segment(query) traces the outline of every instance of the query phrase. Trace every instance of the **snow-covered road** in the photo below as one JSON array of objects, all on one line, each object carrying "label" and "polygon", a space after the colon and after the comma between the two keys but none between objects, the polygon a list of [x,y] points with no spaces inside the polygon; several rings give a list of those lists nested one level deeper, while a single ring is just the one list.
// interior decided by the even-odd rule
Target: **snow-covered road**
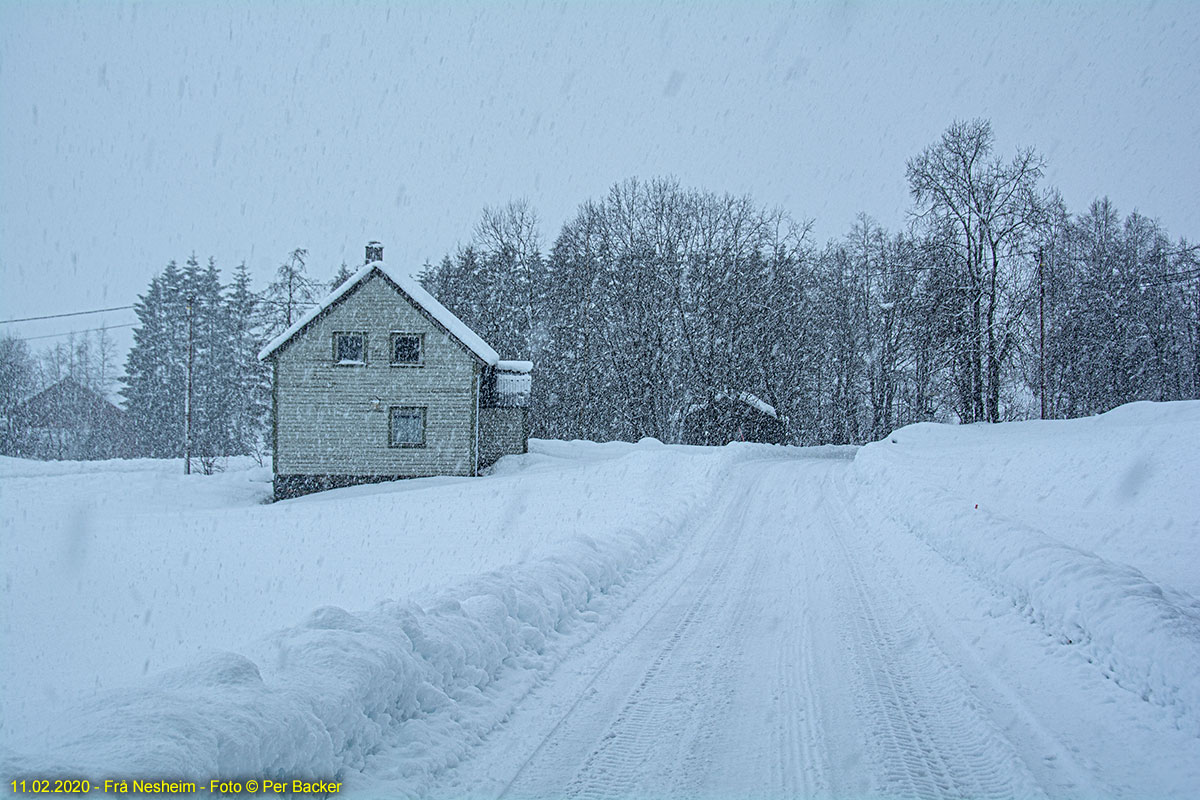
[{"label": "snow-covered road", "polygon": [[436,797],[808,797],[812,796],[1011,797],[1183,796],[1200,785],[1198,741],[1037,627],[905,532],[869,526],[848,479],[849,461],[785,457],[748,463],[719,499],[702,529],[678,557],[653,576],[615,622],[578,650],[460,765],[429,792]]}]

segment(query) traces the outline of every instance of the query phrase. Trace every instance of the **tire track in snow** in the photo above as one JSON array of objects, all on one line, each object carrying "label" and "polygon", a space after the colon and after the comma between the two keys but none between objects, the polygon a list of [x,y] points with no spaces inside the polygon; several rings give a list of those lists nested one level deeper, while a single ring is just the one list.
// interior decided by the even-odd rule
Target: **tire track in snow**
[{"label": "tire track in snow", "polygon": [[780,794],[807,796],[811,793],[797,790],[793,778],[801,761],[800,752],[801,746],[797,740],[793,720],[802,720],[803,712],[796,708],[796,665],[802,663],[804,647],[795,645],[796,637],[788,637],[788,643],[777,652],[775,667],[778,678],[773,699],[776,718],[771,730],[772,742],[771,751],[778,754],[778,758],[771,764],[771,786]]},{"label": "tire track in snow", "polygon": [[[909,616],[920,621],[922,631],[929,634],[943,664],[952,663],[961,689],[968,693],[973,707],[996,723],[992,729],[1007,742],[1045,792],[1054,797],[1116,796],[1119,792],[1115,787],[1099,781],[1094,764],[1087,768],[1079,758],[1078,749],[1061,741],[1040,722],[1028,699],[1023,699],[1003,677],[980,660],[980,654],[967,642],[975,632],[966,630],[943,607],[927,603],[909,605]],[[899,593],[918,597],[921,589],[910,577],[897,568],[898,563],[886,555],[872,561],[876,566],[875,585],[887,584]],[[838,498],[838,506],[845,521],[842,530],[868,530],[871,526],[861,517],[861,509],[850,500],[848,487],[838,479],[831,494]],[[930,548],[929,553],[936,562],[944,563],[943,557]],[[875,528],[877,535],[887,536],[889,532]],[[880,544],[895,546],[896,542],[886,540]],[[909,546],[919,542],[915,535]]]},{"label": "tire track in snow", "polygon": [[803,598],[799,629],[784,636],[776,657],[777,687],[774,699],[779,721],[772,728],[773,746],[771,750],[779,755],[772,765],[772,785],[780,797],[811,797],[826,788],[821,778],[827,771],[827,758],[821,744],[823,738],[816,716],[819,712],[818,681],[814,667],[811,607]]},{"label": "tire track in snow", "polygon": [[[716,655],[717,665],[705,660],[703,654],[723,649],[720,634],[744,627],[753,595],[748,592],[737,592],[738,601],[731,609],[722,605],[732,592],[724,586],[732,582],[731,568],[751,504],[746,497],[735,522],[734,535],[725,537],[723,558],[698,590],[694,601],[664,644],[606,732],[567,787],[563,796],[583,800],[692,794],[702,765],[696,764],[695,747],[714,717],[707,703],[729,679],[731,653]],[[752,578],[762,573],[766,553],[759,548],[747,577]],[[724,623],[714,632],[711,622],[720,617]],[[749,579],[736,582],[752,586]]]},{"label": "tire track in snow", "polygon": [[[728,567],[736,551],[736,545],[752,503],[747,500],[753,489],[727,498],[704,526],[705,534],[684,545],[684,549],[697,547],[710,553],[677,581],[642,625],[596,669],[576,699],[521,764],[497,797],[526,796],[529,787],[537,787],[544,791],[561,783],[562,756],[556,752],[570,728],[581,728],[584,733],[592,726],[595,709],[586,708],[598,693],[594,687],[614,679],[612,673],[624,667],[621,658],[653,647],[654,657],[638,679],[632,696],[644,693],[653,676],[663,671],[668,658],[700,620],[700,611],[713,595],[712,589]],[[612,780],[604,776],[590,783],[586,765],[616,758],[617,751],[630,753],[631,741],[641,741],[654,726],[662,724],[662,718],[684,719],[671,706],[691,705],[694,716],[696,701],[707,697],[693,690],[691,697],[675,692],[687,703],[680,703],[675,696],[648,696],[641,709],[631,699],[620,708],[616,718],[587,752],[582,768],[563,791],[577,797],[601,796],[634,777],[629,772],[647,760],[633,756],[630,763],[618,766],[625,771]],[[625,732],[609,734],[623,719],[630,723]],[[672,629],[672,613],[680,616]],[[657,711],[658,722],[648,722]],[[758,466],[758,462],[748,462],[747,468]],[[714,555],[711,550],[715,544],[719,549]],[[677,602],[681,596],[691,600]],[[734,530],[735,536],[723,535]],[[684,673],[694,673],[691,666]]]},{"label": "tire track in snow", "polygon": [[1019,755],[972,702],[969,689],[949,665],[926,630],[921,630],[897,603],[878,602],[876,592],[865,578],[859,562],[870,563],[871,555],[852,553],[829,509],[830,499],[838,493],[827,479],[821,509],[832,546],[836,549],[847,586],[842,605],[849,634],[850,656],[861,701],[859,712],[866,724],[874,754],[882,771],[880,791],[893,795],[922,798],[970,797],[974,798],[1045,797]]}]

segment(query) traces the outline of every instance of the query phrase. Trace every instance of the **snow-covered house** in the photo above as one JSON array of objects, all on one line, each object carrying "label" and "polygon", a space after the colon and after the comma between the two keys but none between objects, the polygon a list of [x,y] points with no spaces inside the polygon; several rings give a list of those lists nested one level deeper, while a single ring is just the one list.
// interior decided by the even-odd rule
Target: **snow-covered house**
[{"label": "snow-covered house", "polygon": [[527,451],[527,412],[531,383],[531,362],[501,360],[496,351],[410,277],[382,263],[382,245],[368,244],[366,265],[270,343],[258,355],[273,366],[272,436],[275,499],[346,485],[434,475],[476,475],[503,455]]},{"label": "snow-covered house", "polygon": [[133,428],[124,411],[96,392],[67,377],[22,402],[0,428],[0,454],[47,460],[89,460],[130,457],[134,455]]}]

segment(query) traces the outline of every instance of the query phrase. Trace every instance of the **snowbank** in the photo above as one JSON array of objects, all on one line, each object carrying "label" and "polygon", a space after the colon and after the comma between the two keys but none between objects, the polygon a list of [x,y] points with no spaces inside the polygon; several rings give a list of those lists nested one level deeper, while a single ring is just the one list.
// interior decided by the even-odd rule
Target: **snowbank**
[{"label": "snowbank", "polygon": [[[571,641],[591,633],[617,610],[610,591],[687,536],[717,487],[741,461],[754,457],[754,448],[670,448],[650,443],[619,445],[556,444],[543,451],[536,441],[529,456],[506,460],[496,476],[482,480],[434,482],[422,493],[415,482],[348,489],[239,512],[255,514],[261,524],[287,527],[305,519],[347,513],[352,523],[367,519],[357,507],[367,503],[368,516],[402,528],[395,533],[422,539],[454,536],[455,509],[473,505],[479,524],[497,536],[535,543],[532,556],[432,592],[420,592],[355,613],[328,605],[311,612],[302,624],[280,630],[233,652],[217,652],[187,665],[151,674],[141,685],[101,692],[59,714],[37,746],[15,736],[2,761],[4,778],[48,774],[187,779],[263,777],[353,780],[386,742],[407,742],[402,752],[389,751],[389,771],[417,777],[450,764],[506,714],[515,700],[562,657]],[[440,514],[422,517],[426,527],[415,530],[395,514],[423,493],[440,503]],[[376,548],[374,563],[379,572],[421,572],[425,564],[387,558],[388,548]],[[480,503],[480,493],[507,497],[507,502]],[[245,597],[242,614],[253,616],[255,597]],[[548,522],[559,526],[557,539],[541,528]],[[502,542],[496,552],[513,552]]]},{"label": "snowbank", "polygon": [[318,609],[300,626],[276,632],[252,649],[259,661],[234,653],[217,654],[197,664],[164,672],[142,687],[106,693],[72,712],[71,732],[52,753],[5,760],[5,775],[40,775],[46,768],[84,774],[149,779],[168,775],[202,782],[215,777],[331,778],[359,768],[385,740],[405,739],[435,762],[452,758],[487,728],[491,715],[472,713],[486,702],[483,692],[505,669],[541,668],[547,638],[585,613],[593,597],[606,592],[650,553],[647,538],[631,532],[612,541],[580,540],[551,559],[482,577],[450,590],[427,607],[411,602],[386,602],[367,612],[351,613],[332,606]]},{"label": "snowbank", "polygon": [[34,462],[0,458],[0,612],[6,644],[0,688],[0,745],[24,748],[49,711],[74,703],[78,694],[133,685],[147,675],[196,660],[210,651],[234,649],[270,630],[290,626],[321,604],[367,610],[382,598],[428,598],[475,575],[541,558],[580,533],[596,537],[669,519],[703,500],[712,487],[701,473],[712,453],[673,454],[670,450],[576,443],[549,454],[535,441],[530,455],[499,461],[490,479],[436,478],[346,488],[270,505],[270,471],[249,461],[231,463],[223,474],[185,476],[180,461]]},{"label": "snowbank", "polygon": [[[1004,596],[1060,642],[1079,649],[1118,684],[1167,709],[1180,728],[1200,736],[1200,603],[1184,587],[1153,581],[1146,573],[1195,576],[1195,565],[1200,563],[1200,513],[1194,497],[1196,475],[1200,475],[1200,402],[1161,404],[1140,403],[1088,420],[963,427],[916,425],[863,448],[854,461],[860,504],[912,531],[948,560],[961,564],[976,578]],[[1078,515],[1088,519],[1088,533],[1055,521]],[[1082,540],[1108,549],[1107,558],[1080,545]],[[1134,555],[1139,566],[1115,560],[1118,555]]]}]

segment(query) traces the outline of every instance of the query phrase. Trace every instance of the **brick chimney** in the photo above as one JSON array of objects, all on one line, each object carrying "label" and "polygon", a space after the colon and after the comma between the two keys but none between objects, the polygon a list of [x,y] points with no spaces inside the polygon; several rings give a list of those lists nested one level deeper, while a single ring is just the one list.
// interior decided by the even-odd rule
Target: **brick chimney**
[{"label": "brick chimney", "polygon": [[383,245],[377,241],[372,241],[367,243],[365,250],[365,263],[371,263],[378,262],[383,260]]}]

